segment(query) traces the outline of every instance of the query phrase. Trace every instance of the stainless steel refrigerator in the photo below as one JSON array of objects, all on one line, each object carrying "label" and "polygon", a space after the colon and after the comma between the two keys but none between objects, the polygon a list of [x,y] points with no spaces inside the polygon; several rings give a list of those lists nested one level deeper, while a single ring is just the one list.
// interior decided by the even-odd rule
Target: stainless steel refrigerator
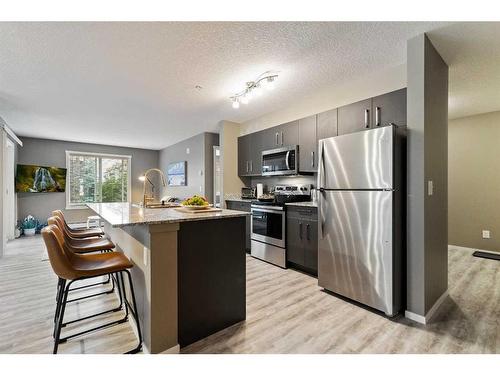
[{"label": "stainless steel refrigerator", "polygon": [[394,126],[387,126],[320,140],[319,146],[318,197],[319,236],[318,261],[318,284],[325,289],[384,312],[388,316],[395,316],[401,310],[403,283],[402,272],[403,252],[405,237],[405,157],[405,129]]}]

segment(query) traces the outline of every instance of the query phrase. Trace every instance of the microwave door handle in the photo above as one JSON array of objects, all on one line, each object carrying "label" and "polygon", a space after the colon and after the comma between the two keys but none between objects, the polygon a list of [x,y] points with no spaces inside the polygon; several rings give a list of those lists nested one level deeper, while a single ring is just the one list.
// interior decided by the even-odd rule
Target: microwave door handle
[{"label": "microwave door handle", "polygon": [[286,166],[287,170],[290,170],[290,166],[289,161],[290,151],[287,151],[285,158]]}]

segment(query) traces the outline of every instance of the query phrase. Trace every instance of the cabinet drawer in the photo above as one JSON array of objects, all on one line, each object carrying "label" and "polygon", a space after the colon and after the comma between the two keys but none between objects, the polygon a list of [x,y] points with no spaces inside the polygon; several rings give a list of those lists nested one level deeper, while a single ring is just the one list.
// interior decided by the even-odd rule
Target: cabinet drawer
[{"label": "cabinet drawer", "polygon": [[251,212],[251,202],[233,201],[227,200],[226,203],[227,208],[231,210],[235,210],[247,212]]},{"label": "cabinet drawer", "polygon": [[308,220],[316,221],[317,219],[317,208],[315,207],[306,207],[292,206],[288,206],[287,209],[287,216],[291,218],[301,219]]}]

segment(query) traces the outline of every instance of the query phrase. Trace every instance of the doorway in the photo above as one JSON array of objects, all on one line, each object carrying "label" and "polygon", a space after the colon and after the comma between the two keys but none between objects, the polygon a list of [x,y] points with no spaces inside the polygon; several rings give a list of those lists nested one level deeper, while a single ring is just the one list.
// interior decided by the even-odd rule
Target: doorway
[{"label": "doorway", "polygon": [[4,159],[3,178],[4,182],[3,201],[4,202],[3,219],[4,226],[3,229],[3,234],[4,238],[2,239],[4,244],[9,240],[13,240],[15,237],[16,213],[15,194],[15,146],[13,142],[5,136],[4,139]]},{"label": "doorway", "polygon": [[214,196],[213,197],[214,207],[221,208],[221,174],[220,151],[220,146],[213,146],[213,184],[214,184],[213,188],[213,192]]}]

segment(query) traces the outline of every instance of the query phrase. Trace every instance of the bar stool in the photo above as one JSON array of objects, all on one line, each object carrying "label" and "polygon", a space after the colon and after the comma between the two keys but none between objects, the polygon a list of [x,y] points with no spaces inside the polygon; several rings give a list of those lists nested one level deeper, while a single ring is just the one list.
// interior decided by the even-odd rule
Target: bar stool
[{"label": "bar stool", "polygon": [[[142,347],[142,336],[132,279],[129,270],[133,265],[124,254],[117,252],[90,254],[78,254],[70,250],[64,242],[64,236],[56,225],[49,225],[42,229],[42,234],[49,256],[49,260],[53,270],[59,278],[61,286],[57,297],[58,301],[55,312],[54,343],[53,354],[57,353],[59,344],[66,342],[68,339],[126,322],[130,312],[136,323],[138,336],[138,346],[124,354],[138,353]],[[124,288],[120,288],[120,300],[124,302],[125,316],[120,319],[61,338],[61,331],[64,326],[110,312],[110,310],[68,322],[63,322],[70,286],[76,281],[108,275],[116,272],[123,287],[124,287],[124,273],[127,275],[132,302],[128,301]]]},{"label": "bar stool", "polygon": [[57,226],[64,235],[65,241],[75,252],[80,253],[86,253],[100,251],[111,251],[115,247],[114,243],[107,238],[99,237],[92,237],[82,238],[74,237],[71,231],[68,230],[60,216],[53,216],[48,219],[48,224],[53,224]]},{"label": "bar stool", "polygon": [[68,225],[63,213],[61,210],[56,210],[52,212],[52,216],[56,216],[60,217],[64,224],[64,226],[69,233],[71,233],[71,236],[75,238],[83,238],[96,237],[100,237],[104,236],[104,233],[101,228],[79,229],[73,229]]},{"label": "bar stool", "polygon": [[[111,251],[115,247],[114,243],[107,238],[98,237],[84,238],[73,238],[66,229],[62,220],[59,216],[55,216],[48,218],[48,225],[56,225],[63,234],[65,243],[67,244],[71,251],[81,254],[96,252],[106,252]],[[72,302],[105,294],[110,294],[114,292],[115,286],[115,281],[119,288],[120,287],[117,282],[116,277],[108,275],[107,279],[101,282],[89,284],[77,287],[73,287],[70,291],[74,291],[101,285],[105,285],[112,281],[112,288],[109,290],[70,300],[67,302]],[[58,288],[59,290],[59,283]]]}]

